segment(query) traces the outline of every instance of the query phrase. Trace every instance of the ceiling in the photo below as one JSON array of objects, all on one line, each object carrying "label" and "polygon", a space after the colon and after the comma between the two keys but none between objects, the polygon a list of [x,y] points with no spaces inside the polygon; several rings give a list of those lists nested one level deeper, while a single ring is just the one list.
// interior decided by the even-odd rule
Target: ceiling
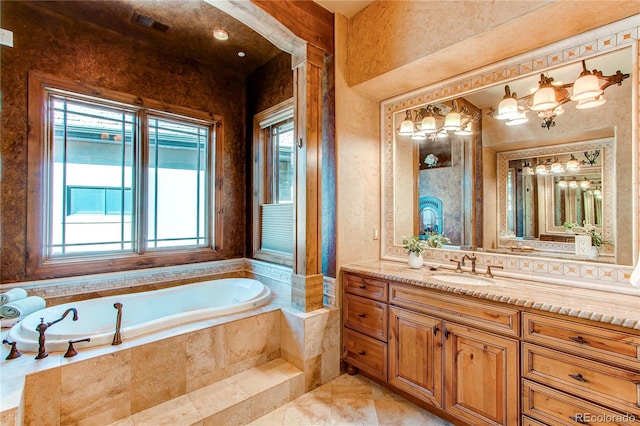
[{"label": "ceiling", "polygon": [[[75,20],[85,21],[102,27],[129,38],[134,39],[146,46],[179,56],[193,59],[201,63],[226,67],[246,76],[281,52],[280,50],[252,29],[203,0],[114,0],[66,1],[30,0],[25,2],[31,6],[48,12],[62,15]],[[324,8],[350,17],[371,3],[373,0],[315,0]],[[137,14],[142,15],[142,21],[150,19],[169,27],[165,33],[135,22]],[[229,40],[221,41],[213,39],[213,30],[219,28],[226,30],[229,34]],[[240,57],[237,52],[243,52],[244,56]]]},{"label": "ceiling", "polygon": [[[281,52],[271,43],[247,26],[202,0],[133,0],[79,1],[27,1],[31,7],[66,16],[73,19],[88,22],[105,28],[126,37],[137,40],[143,45],[178,56],[190,58],[201,63],[231,68],[240,74],[246,76]],[[163,32],[135,23],[136,13],[168,26],[167,32]],[[229,40],[220,41],[213,38],[213,29],[224,28],[229,34]],[[245,52],[245,57],[238,56],[238,52]]]}]

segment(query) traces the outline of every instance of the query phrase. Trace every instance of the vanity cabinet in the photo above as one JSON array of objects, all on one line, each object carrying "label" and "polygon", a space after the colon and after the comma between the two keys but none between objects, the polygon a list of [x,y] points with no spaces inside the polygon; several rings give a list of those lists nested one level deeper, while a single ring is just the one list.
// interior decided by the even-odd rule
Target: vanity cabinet
[{"label": "vanity cabinet", "polygon": [[350,274],[344,274],[343,281],[345,291],[343,302],[343,359],[351,368],[355,367],[372,376],[384,381],[387,380],[388,355],[387,344],[388,320],[388,282]]},{"label": "vanity cabinet", "polygon": [[[471,424],[484,425],[508,425],[517,424],[519,395],[518,390],[518,344],[519,322],[519,311],[487,303],[477,302],[420,288],[391,283],[389,292],[390,314],[389,350],[390,354],[389,383]],[[495,331],[503,333],[513,337],[499,336]]]},{"label": "vanity cabinet", "polygon": [[368,277],[366,273],[345,272],[343,276],[344,292],[344,358],[352,375],[358,371],[414,398],[441,415],[458,419],[460,424],[479,425],[553,426],[560,425],[640,425],[640,333],[629,329],[508,304],[453,294],[391,279],[383,280]]},{"label": "vanity cabinet", "polygon": [[523,312],[522,374],[523,414],[528,417],[550,425],[603,424],[640,424],[640,336],[620,331],[534,313]]}]

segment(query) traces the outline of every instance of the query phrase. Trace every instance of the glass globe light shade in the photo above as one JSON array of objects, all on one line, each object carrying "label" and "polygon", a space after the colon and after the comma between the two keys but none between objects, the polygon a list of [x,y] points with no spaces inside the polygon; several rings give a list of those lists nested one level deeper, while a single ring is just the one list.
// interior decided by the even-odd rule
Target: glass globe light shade
[{"label": "glass globe light shade", "polygon": [[455,131],[454,132],[455,135],[463,136],[467,136],[472,134],[471,123],[467,123],[465,126],[465,127]]},{"label": "glass globe light shade", "polygon": [[556,174],[564,172],[565,169],[563,164],[556,160],[556,161],[553,162],[550,168],[550,170],[551,172]]},{"label": "glass globe light shade", "polygon": [[533,103],[530,108],[535,111],[542,111],[555,108],[559,105],[556,99],[555,89],[550,86],[538,88],[533,97]]},{"label": "glass globe light shade", "polygon": [[495,117],[496,119],[503,120],[512,119],[516,117],[519,113],[517,102],[516,98],[510,97],[506,97],[501,100],[498,106],[498,111]]},{"label": "glass globe light shade", "polygon": [[597,76],[593,74],[587,72],[582,74],[575,82],[573,88],[573,95],[569,98],[573,101],[580,101],[596,97],[603,93],[603,91],[600,87],[599,80]]},{"label": "glass globe light shade", "polygon": [[568,184],[567,181],[563,180],[559,180],[561,181],[558,181],[558,186],[561,188],[567,188]]},{"label": "glass globe light shade", "polygon": [[601,95],[595,98],[590,98],[578,101],[576,105],[576,109],[588,109],[597,107],[602,105],[607,102],[603,95]]},{"label": "glass globe light shade", "polygon": [[445,118],[445,123],[443,128],[446,130],[450,130],[455,131],[459,130],[461,125],[461,116],[458,112],[452,111],[450,112],[449,112]]},{"label": "glass globe light shade", "polygon": [[580,166],[580,161],[577,160],[572,154],[570,159],[567,163],[566,165],[566,169],[569,171],[575,171],[579,170]]},{"label": "glass globe light shade", "polygon": [[423,141],[427,139],[427,137],[425,133],[421,132],[415,132],[411,137],[412,140],[419,141]]},{"label": "glass globe light shade", "polygon": [[540,164],[536,166],[535,170],[535,174],[540,175],[546,175],[547,173],[547,169],[545,165],[544,164]]},{"label": "glass globe light shade", "polygon": [[580,182],[580,187],[584,190],[589,189],[591,184],[589,180],[586,177],[584,180]]},{"label": "glass globe light shade", "polygon": [[574,178],[573,180],[569,182],[569,186],[570,188],[574,188],[574,189],[578,187],[578,184],[576,180]]},{"label": "glass globe light shade", "polygon": [[404,136],[409,136],[413,134],[414,126],[414,125],[411,119],[407,116],[407,118],[406,118],[401,122],[398,134]]},{"label": "glass globe light shade", "polygon": [[513,118],[508,119],[505,123],[508,126],[514,126],[528,122],[529,120],[526,114],[526,112],[522,111],[523,112],[518,112],[518,114],[514,115]]},{"label": "glass globe light shade", "polygon": [[441,131],[437,133],[437,137],[440,138],[444,138],[448,137],[448,135],[446,131],[445,130],[441,130]]},{"label": "glass globe light shade", "polygon": [[432,116],[426,116],[421,122],[421,132],[425,133],[426,134],[431,134],[436,132],[436,121],[434,117]]}]

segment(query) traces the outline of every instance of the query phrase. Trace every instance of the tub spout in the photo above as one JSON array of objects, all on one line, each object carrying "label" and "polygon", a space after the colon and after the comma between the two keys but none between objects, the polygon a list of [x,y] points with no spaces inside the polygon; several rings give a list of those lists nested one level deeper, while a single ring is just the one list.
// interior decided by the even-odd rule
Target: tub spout
[{"label": "tub spout", "polygon": [[114,308],[117,309],[117,315],[115,333],[113,338],[112,345],[118,345],[122,343],[121,335],[120,332],[122,316],[122,310],[123,304],[118,302],[119,303],[114,303]]},{"label": "tub spout", "polygon": [[44,323],[44,318],[41,318],[41,322],[36,328],[36,330],[39,334],[39,346],[38,353],[35,359],[40,359],[44,358],[48,356],[45,345],[45,333],[48,328],[57,323],[61,321],[71,312],[73,313],[72,321],[78,321],[78,316],[76,308],[68,308],[63,314],[60,318],[52,322]]}]

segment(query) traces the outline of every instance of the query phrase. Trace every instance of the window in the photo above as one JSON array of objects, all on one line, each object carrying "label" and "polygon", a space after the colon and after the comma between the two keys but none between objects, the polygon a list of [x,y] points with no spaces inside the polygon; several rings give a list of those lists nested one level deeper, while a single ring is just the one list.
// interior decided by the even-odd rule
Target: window
[{"label": "window", "polygon": [[221,120],[210,114],[179,107],[173,107],[115,92],[99,91],[100,98],[87,94],[86,88],[37,74],[31,74],[29,91],[30,102],[36,102],[44,108],[30,110],[30,120],[39,131],[30,136],[29,149],[39,153],[40,161],[29,162],[30,189],[28,226],[28,246],[38,254],[28,261],[30,275],[61,276],[87,272],[89,260],[92,272],[148,265],[160,265],[215,258],[216,236],[214,232],[216,196],[215,191],[215,154],[220,149],[216,133]]},{"label": "window", "polygon": [[253,254],[256,258],[289,265],[292,264],[294,244],[295,218],[294,203],[296,175],[293,111],[293,98],[254,116],[254,158],[253,241]]}]

